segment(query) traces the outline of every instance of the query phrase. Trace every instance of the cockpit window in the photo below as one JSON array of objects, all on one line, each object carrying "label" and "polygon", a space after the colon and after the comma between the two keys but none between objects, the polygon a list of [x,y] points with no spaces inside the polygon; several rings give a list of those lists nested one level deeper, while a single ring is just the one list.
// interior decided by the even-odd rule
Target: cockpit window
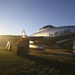
[{"label": "cockpit window", "polygon": [[55,28],[55,27],[51,25],[46,25],[48,26],[45,26],[39,29],[40,30],[48,28]]}]

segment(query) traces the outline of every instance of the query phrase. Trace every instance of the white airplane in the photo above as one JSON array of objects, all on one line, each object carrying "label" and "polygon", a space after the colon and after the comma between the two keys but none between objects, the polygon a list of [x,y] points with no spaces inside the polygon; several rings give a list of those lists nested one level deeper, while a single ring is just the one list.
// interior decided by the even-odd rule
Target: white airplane
[{"label": "white airplane", "polygon": [[[61,47],[65,47],[70,48],[70,47],[74,49],[75,49],[75,26],[65,26],[55,27],[51,25],[46,25],[48,26],[45,26],[41,28],[33,34],[31,36],[27,36],[23,28],[22,35],[23,39],[24,38],[28,37],[30,42],[31,43],[29,47],[40,48],[38,49],[43,49],[45,48],[41,45],[49,45],[53,46],[57,45]],[[19,43],[20,41],[17,40],[20,39],[21,36],[9,36],[11,35],[8,36],[4,35],[4,40],[6,40],[6,42],[11,42],[15,43],[16,39]],[[3,39],[1,37],[0,35],[0,39]]]},{"label": "white airplane", "polygon": [[41,28],[33,34],[30,36],[30,40],[35,41],[33,42],[39,44],[52,45],[57,45],[61,47],[63,47],[70,48],[70,47],[74,49],[75,49],[75,26],[65,26],[55,27],[51,25],[46,25],[48,26],[45,26]]}]

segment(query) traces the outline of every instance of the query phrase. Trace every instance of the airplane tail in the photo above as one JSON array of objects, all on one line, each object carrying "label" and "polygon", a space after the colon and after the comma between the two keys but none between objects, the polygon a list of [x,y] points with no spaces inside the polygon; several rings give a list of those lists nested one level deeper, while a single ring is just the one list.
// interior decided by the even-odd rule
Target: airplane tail
[{"label": "airplane tail", "polygon": [[25,30],[23,28],[22,33],[22,38],[26,38],[27,36]]},{"label": "airplane tail", "polygon": [[20,26],[16,24],[15,25],[22,33],[22,38],[28,37],[27,36],[25,30]]}]

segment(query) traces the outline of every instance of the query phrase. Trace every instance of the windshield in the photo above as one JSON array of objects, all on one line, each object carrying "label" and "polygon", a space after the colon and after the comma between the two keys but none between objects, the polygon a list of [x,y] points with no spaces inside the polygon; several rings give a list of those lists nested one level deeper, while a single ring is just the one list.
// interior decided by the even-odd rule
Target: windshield
[{"label": "windshield", "polygon": [[51,25],[46,25],[48,26],[45,26],[39,29],[40,30],[48,28],[55,28],[55,27]]}]

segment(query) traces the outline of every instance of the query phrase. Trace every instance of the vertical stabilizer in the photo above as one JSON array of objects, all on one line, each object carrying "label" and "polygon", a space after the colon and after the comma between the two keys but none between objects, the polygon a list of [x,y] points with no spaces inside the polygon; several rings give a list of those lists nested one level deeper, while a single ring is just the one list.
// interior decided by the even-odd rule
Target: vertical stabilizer
[{"label": "vertical stabilizer", "polygon": [[27,36],[24,29],[23,28],[22,35],[23,38],[27,37]]}]

